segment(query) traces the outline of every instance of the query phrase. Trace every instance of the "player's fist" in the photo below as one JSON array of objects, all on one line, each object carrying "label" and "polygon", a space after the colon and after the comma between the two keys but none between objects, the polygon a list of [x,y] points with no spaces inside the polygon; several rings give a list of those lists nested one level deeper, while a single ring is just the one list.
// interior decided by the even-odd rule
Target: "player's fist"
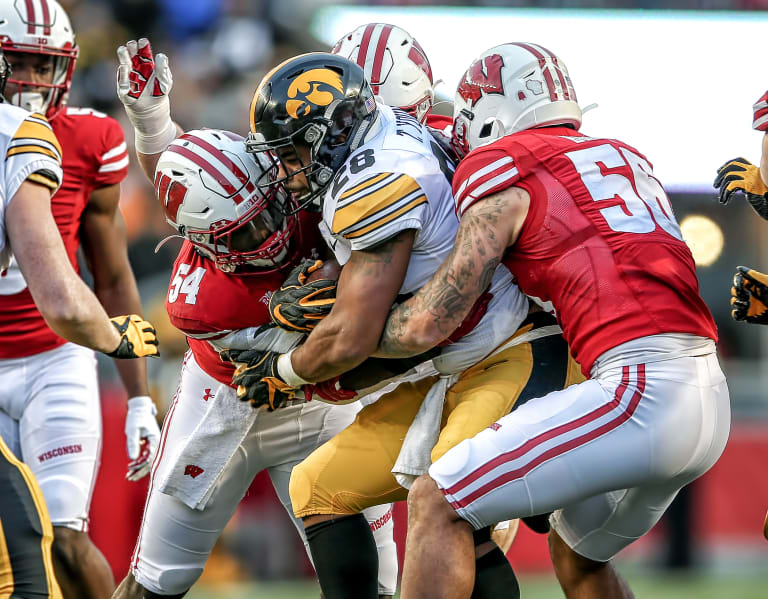
[{"label": "player's fist", "polygon": [[733,278],[731,293],[732,317],[736,320],[759,324],[768,324],[768,275],[756,271],[744,266],[738,266]]},{"label": "player's fist", "polygon": [[735,192],[742,192],[754,210],[763,218],[768,220],[768,189],[761,179],[759,168],[743,158],[737,158],[729,161],[719,168],[713,186],[718,189],[720,204],[728,204]]},{"label": "player's fist", "polygon": [[228,349],[221,352],[219,357],[223,360],[232,362],[236,367],[232,381],[237,387],[236,395],[241,401],[249,401],[253,407],[268,406],[269,410],[273,410],[283,406],[288,400],[293,399],[298,391],[283,380],[278,371],[277,362],[281,354],[275,351],[251,349],[247,350]]},{"label": "player's fist", "polygon": [[335,303],[336,283],[340,269],[334,260],[326,262],[307,259],[294,268],[279,289],[272,294],[269,303],[270,316],[273,322],[283,329],[305,333],[314,329],[318,322],[327,316]]},{"label": "player's fist", "polygon": [[761,131],[768,132],[768,90],[753,106],[753,129]]},{"label": "player's fist", "polygon": [[114,358],[129,359],[149,356],[150,357],[159,357],[158,341],[155,328],[140,316],[134,315],[119,316],[109,319],[120,335],[120,342],[115,349],[107,354]]},{"label": "player's fist", "polygon": [[129,399],[125,424],[126,446],[128,456],[130,461],[126,475],[126,479],[130,481],[137,481],[146,475],[150,469],[159,444],[160,432],[156,419],[157,409],[150,396],[138,396]]}]

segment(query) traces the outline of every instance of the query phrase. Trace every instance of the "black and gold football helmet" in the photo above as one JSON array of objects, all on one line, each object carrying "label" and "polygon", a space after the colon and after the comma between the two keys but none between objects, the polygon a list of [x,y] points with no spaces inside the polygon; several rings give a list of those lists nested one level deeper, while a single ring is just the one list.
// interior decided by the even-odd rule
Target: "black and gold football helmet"
[{"label": "black and gold football helmet", "polygon": [[303,174],[307,181],[300,191],[286,183],[299,197],[299,208],[319,207],[321,195],[350,154],[360,145],[377,116],[375,98],[361,68],[353,62],[341,56],[327,53],[309,53],[292,58],[277,66],[264,77],[255,92],[250,108],[250,134],[245,146],[249,152],[268,152],[281,163],[285,181]]}]

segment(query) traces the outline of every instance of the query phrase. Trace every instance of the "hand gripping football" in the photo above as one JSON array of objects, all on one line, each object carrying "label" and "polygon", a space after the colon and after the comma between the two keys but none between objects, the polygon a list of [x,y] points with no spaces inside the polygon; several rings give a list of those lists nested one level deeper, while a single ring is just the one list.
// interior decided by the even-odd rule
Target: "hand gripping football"
[{"label": "hand gripping football", "polygon": [[341,268],[333,259],[325,262],[318,260],[305,260],[293,270],[280,288],[271,295],[269,306],[271,319],[278,326],[287,330],[308,333],[330,312],[335,302],[336,284]]}]

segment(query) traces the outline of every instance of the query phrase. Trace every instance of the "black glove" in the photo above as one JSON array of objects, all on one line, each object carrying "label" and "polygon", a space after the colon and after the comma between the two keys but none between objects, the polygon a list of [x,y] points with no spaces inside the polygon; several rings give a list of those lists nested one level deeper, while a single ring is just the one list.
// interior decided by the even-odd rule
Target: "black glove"
[{"label": "black glove", "polygon": [[336,280],[322,278],[307,283],[308,276],[322,267],[323,262],[319,260],[312,260],[306,259],[294,268],[279,289],[272,294],[269,303],[269,310],[272,321],[280,327],[287,330],[306,333],[314,329],[318,322],[329,314],[335,302],[336,286]]},{"label": "black glove", "polygon": [[281,354],[275,351],[257,350],[223,350],[220,354],[221,360],[230,361],[237,366],[232,381],[237,387],[236,395],[241,401],[250,401],[251,405],[257,408],[267,404],[270,411],[283,406],[288,400],[293,399],[299,390],[291,387],[279,376],[277,368],[277,360]]},{"label": "black glove", "polygon": [[110,318],[111,322],[121,336],[120,342],[114,350],[106,354],[112,358],[129,359],[143,357],[159,357],[158,341],[155,328],[140,316],[134,314]]},{"label": "black glove", "polygon": [[742,192],[754,210],[764,219],[768,220],[768,188],[763,182],[760,176],[759,168],[743,158],[737,158],[728,162],[719,168],[713,186],[719,190],[719,203],[727,205],[735,192]]},{"label": "black glove", "polygon": [[744,266],[738,266],[733,278],[733,285],[731,291],[732,318],[736,320],[759,324],[768,324],[768,275],[756,271]]}]

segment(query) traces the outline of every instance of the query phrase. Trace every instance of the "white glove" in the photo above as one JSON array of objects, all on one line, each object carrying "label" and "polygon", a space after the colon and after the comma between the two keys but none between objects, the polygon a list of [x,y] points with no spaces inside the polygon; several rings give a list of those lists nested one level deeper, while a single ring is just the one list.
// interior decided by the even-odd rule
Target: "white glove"
[{"label": "white glove", "polygon": [[158,448],[160,436],[160,431],[155,417],[158,411],[150,396],[137,396],[128,400],[128,410],[125,423],[126,447],[130,461],[126,475],[126,479],[130,481],[137,481],[148,473]]},{"label": "white glove", "polygon": [[137,41],[132,40],[117,49],[119,64],[117,76],[117,93],[135,130],[135,144],[137,151],[143,154],[154,154],[164,151],[176,137],[176,126],[171,119],[169,96],[173,81],[166,54],[153,56],[149,40],[142,38]]}]

